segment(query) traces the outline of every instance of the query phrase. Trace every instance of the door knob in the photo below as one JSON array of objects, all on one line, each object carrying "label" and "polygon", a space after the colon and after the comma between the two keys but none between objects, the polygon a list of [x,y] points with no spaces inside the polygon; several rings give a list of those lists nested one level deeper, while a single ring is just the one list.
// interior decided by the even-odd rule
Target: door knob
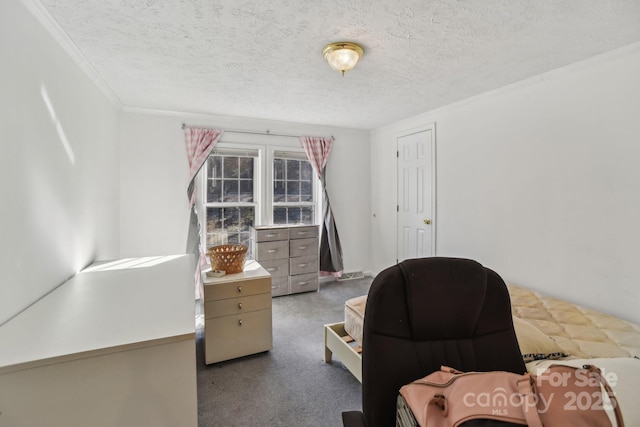
[{"label": "door knob", "polygon": [[424,224],[428,225],[431,224],[431,220],[427,218],[423,220]]}]

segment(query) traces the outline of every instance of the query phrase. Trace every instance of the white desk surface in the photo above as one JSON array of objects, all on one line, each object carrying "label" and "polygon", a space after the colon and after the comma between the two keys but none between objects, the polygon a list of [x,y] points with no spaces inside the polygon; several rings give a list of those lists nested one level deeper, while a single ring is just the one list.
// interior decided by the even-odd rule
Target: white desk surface
[{"label": "white desk surface", "polygon": [[129,349],[195,338],[194,266],[190,255],[136,258],[94,263],[0,327],[0,374],[27,368]]}]

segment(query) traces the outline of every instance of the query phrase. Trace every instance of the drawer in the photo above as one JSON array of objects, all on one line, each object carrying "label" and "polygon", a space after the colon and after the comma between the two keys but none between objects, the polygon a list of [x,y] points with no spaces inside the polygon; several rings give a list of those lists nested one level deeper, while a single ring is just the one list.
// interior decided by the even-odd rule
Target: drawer
[{"label": "drawer", "polygon": [[204,314],[206,319],[261,310],[267,309],[271,308],[271,293],[264,293],[255,295],[224,299],[220,300],[213,300],[205,302]]},{"label": "drawer", "polygon": [[272,295],[273,297],[277,296],[286,295],[289,293],[289,280],[288,276],[284,277],[272,278]]},{"label": "drawer", "polygon": [[267,229],[253,228],[251,231],[251,238],[257,242],[276,241],[289,239],[289,228],[268,228]]},{"label": "drawer", "polygon": [[285,277],[289,275],[289,260],[286,258],[282,259],[263,261],[260,262],[261,266],[268,272],[271,274],[272,278]]},{"label": "drawer", "polygon": [[287,258],[289,257],[289,241],[274,241],[272,242],[266,242],[256,243],[256,249],[254,254],[256,261],[260,262],[262,261]]},{"label": "drawer", "polygon": [[301,239],[313,237],[318,237],[318,226],[305,226],[303,227],[291,227],[289,230],[289,239]]},{"label": "drawer", "polygon": [[208,284],[204,284],[204,298],[205,304],[207,301],[233,298],[244,296],[253,295],[271,292],[271,277],[261,277],[263,278]]},{"label": "drawer", "polygon": [[272,310],[268,309],[259,311],[210,319],[205,320],[205,338],[204,342],[205,352],[205,362],[208,364],[252,354],[270,350],[272,346]]},{"label": "drawer", "polygon": [[318,255],[310,256],[292,258],[290,260],[290,266],[289,270],[291,276],[296,275],[308,273],[317,272],[318,270]]},{"label": "drawer", "polygon": [[318,273],[310,273],[308,274],[298,275],[290,277],[290,290],[291,294],[296,293],[312,291],[318,291]]},{"label": "drawer", "polygon": [[300,239],[289,240],[289,251],[290,257],[312,256],[318,254],[318,240],[316,236],[312,238]]}]

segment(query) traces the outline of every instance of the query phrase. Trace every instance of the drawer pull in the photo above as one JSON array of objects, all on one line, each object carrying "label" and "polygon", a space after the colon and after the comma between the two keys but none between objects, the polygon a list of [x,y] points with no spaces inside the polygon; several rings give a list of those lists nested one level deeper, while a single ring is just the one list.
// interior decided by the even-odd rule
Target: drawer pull
[{"label": "drawer pull", "polygon": [[242,308],[242,303],[238,303],[238,309],[242,310],[243,306]]},{"label": "drawer pull", "polygon": [[275,233],[270,233],[266,234],[266,237],[271,238],[271,237],[275,237],[278,235]]},{"label": "drawer pull", "polygon": [[267,268],[267,271],[271,272],[272,271],[276,271],[280,268],[276,267],[271,267]]},{"label": "drawer pull", "polygon": [[297,234],[300,235],[304,235],[308,234],[308,231],[298,231]]},{"label": "drawer pull", "polygon": [[307,246],[299,246],[298,249],[301,250],[305,250],[309,247]]},{"label": "drawer pull", "polygon": [[238,322],[239,326],[242,326],[243,324],[243,320],[241,319],[240,318]]},{"label": "drawer pull", "polygon": [[278,252],[278,249],[270,249],[266,252],[270,253],[274,253]]},{"label": "drawer pull", "polygon": [[303,281],[305,282],[299,282],[298,285],[301,286],[305,286],[309,284],[309,282],[307,281]]},{"label": "drawer pull", "polygon": [[310,264],[306,263],[302,263],[298,265],[298,267],[303,268],[308,266]]},{"label": "drawer pull", "polygon": [[237,289],[238,293],[241,293],[242,291],[242,286],[238,286]]}]

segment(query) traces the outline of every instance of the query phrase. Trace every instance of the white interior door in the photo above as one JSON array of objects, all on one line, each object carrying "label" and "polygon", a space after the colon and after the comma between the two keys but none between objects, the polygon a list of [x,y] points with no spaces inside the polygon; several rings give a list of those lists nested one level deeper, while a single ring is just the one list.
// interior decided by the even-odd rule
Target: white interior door
[{"label": "white interior door", "polygon": [[435,234],[434,221],[435,205],[434,128],[397,138],[398,203],[397,201],[398,221],[397,234],[398,238],[397,255],[398,262],[411,258],[435,256]]}]

